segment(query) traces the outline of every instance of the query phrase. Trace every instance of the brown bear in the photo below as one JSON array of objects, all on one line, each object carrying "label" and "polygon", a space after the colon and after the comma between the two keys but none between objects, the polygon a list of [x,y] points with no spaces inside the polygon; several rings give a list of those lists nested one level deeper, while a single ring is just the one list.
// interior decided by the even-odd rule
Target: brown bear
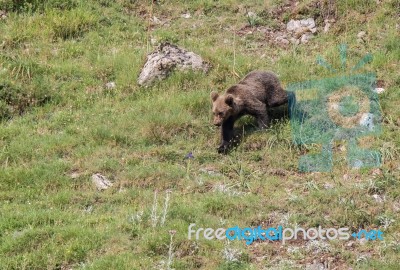
[{"label": "brown bear", "polygon": [[221,126],[221,143],[218,149],[218,153],[226,153],[234,136],[233,127],[236,120],[242,116],[247,114],[256,117],[259,128],[263,129],[268,127],[269,121],[268,108],[279,106],[288,102],[287,92],[283,89],[277,76],[273,72],[257,71],[253,71],[248,74],[237,84],[229,88],[224,95],[220,95],[214,91],[210,95],[212,100],[213,124],[217,126]]}]

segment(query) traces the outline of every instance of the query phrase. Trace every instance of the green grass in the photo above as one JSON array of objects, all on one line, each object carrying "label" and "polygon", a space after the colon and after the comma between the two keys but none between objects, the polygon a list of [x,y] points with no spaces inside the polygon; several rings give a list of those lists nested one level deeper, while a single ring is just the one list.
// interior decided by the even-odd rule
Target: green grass
[{"label": "green grass", "polygon": [[[335,1],[306,1],[274,18],[273,11],[288,1],[156,1],[89,1],[71,0],[21,1],[0,0],[0,10],[7,11],[7,17],[0,24],[0,269],[166,269],[172,229],[176,231],[172,238],[173,254],[171,269],[283,269],[300,268],[322,258],[338,269],[397,269],[399,256],[400,180],[400,110],[398,106],[400,88],[399,69],[400,55],[398,1]],[[318,151],[319,145],[297,146],[292,144],[289,120],[276,121],[268,131],[258,132],[252,118],[241,119],[236,125],[244,134],[241,144],[227,156],[216,153],[220,133],[212,126],[209,93],[213,90],[222,91],[239,80],[235,74],[242,76],[254,69],[273,70],[284,84],[333,76],[314,62],[319,54],[335,67],[340,67],[339,43],[348,44],[348,66],[353,66],[369,51],[375,59],[361,71],[376,72],[378,79],[384,81],[386,91],[379,96],[383,119],[381,136],[362,138],[361,145],[381,151],[384,163],[375,176],[372,169],[351,170],[347,166],[345,151],[340,150],[347,142],[336,142],[334,156],[335,165],[331,173],[298,173],[297,168],[300,155]],[[190,241],[186,236],[190,222],[204,228],[239,226],[277,225],[313,227],[381,228],[384,232],[385,241],[364,244],[330,241],[329,249],[315,250],[307,249],[307,242],[261,243],[246,246],[244,242],[209,240]],[[213,66],[209,73],[175,73],[167,79],[148,88],[139,87],[136,81],[148,53],[156,48],[151,40],[173,42],[199,54]],[[314,15],[319,27],[327,16],[334,16],[337,21],[326,34],[321,31],[309,44],[282,48],[271,43],[256,27],[278,27],[280,20],[306,18]],[[99,193],[91,181],[93,173],[102,173],[115,183],[112,188]],[[237,251],[237,261],[228,261],[224,255],[229,250]],[[365,43],[358,43],[356,35],[362,30],[367,32]],[[257,13],[257,21],[248,21],[247,11]],[[247,35],[234,34],[245,27],[253,30]],[[161,223],[168,191],[166,222]],[[111,81],[116,83],[116,89],[107,90],[105,84]],[[182,159],[191,151],[195,157],[189,161]],[[375,201],[373,194],[385,199],[381,204]],[[155,15],[163,24],[154,24],[151,19]],[[187,11],[192,15],[188,20],[180,16]]]}]

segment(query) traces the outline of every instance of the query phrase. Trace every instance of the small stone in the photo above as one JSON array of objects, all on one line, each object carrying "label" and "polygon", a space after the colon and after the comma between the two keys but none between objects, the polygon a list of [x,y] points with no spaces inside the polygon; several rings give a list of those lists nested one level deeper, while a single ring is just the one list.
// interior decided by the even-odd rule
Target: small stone
[{"label": "small stone", "polygon": [[290,20],[287,25],[287,31],[291,31],[290,32],[294,31],[300,27],[301,27],[300,21],[296,20]]},{"label": "small stone", "polygon": [[181,17],[182,18],[188,19],[191,18],[191,14],[188,12],[189,13],[182,14]]},{"label": "small stone", "polygon": [[221,174],[217,172],[212,169],[208,168],[200,168],[199,171],[203,173],[207,174],[211,176],[221,176]]},{"label": "small stone", "polygon": [[353,247],[355,244],[355,242],[351,240],[352,241],[349,241],[346,245],[346,247]]},{"label": "small stone", "polygon": [[114,185],[104,176],[98,173],[97,173],[93,175],[92,176],[92,181],[96,186],[99,191],[105,190]]},{"label": "small stone", "polygon": [[334,187],[334,185],[330,183],[325,183],[324,186],[325,189],[330,190],[328,189],[333,189]]},{"label": "small stone", "polygon": [[313,264],[307,264],[305,269],[308,270],[325,270],[328,268],[325,268],[324,264],[316,262],[315,260]]},{"label": "small stone", "polygon": [[300,44],[300,40],[298,39],[292,38],[291,37],[289,41],[293,44],[298,45]]},{"label": "small stone", "polygon": [[400,202],[394,202],[392,206],[394,212],[400,212]]},{"label": "small stone", "polygon": [[161,24],[161,22],[158,18],[154,16],[153,18],[153,22],[156,24]]},{"label": "small stone", "polygon": [[329,30],[331,26],[331,23],[327,22],[326,23],[324,27],[324,33],[327,33]]},{"label": "small stone", "polygon": [[381,198],[383,197],[377,194],[373,194],[372,196],[375,200],[377,203],[383,203],[384,202],[384,198]]},{"label": "small stone", "polygon": [[281,39],[280,40],[281,45],[282,44],[287,45],[290,43],[287,39],[283,38]]},{"label": "small stone", "polygon": [[366,34],[366,32],[364,31],[362,31],[357,34],[357,38],[362,39],[363,39],[363,38]]},{"label": "small stone", "polygon": [[14,232],[12,236],[14,239],[17,238],[18,238],[24,235],[24,231],[17,231],[19,230],[15,231]]},{"label": "small stone", "polygon": [[314,28],[316,26],[315,21],[313,18],[307,18],[309,19],[305,19],[300,21],[301,25],[308,27],[310,29]]},{"label": "small stone", "polygon": [[258,15],[254,12],[250,11],[247,13],[247,17],[252,18],[256,18],[257,16]]},{"label": "small stone", "polygon": [[385,90],[384,88],[375,88],[374,91],[375,92],[379,94],[383,93]]},{"label": "small stone", "polygon": [[300,27],[296,29],[294,33],[294,37],[298,39],[302,37],[302,35],[310,31],[310,29],[306,27]]},{"label": "small stone", "polygon": [[339,108],[339,104],[337,103],[330,103],[329,105],[332,110],[338,110]]},{"label": "small stone", "polygon": [[0,10],[0,20],[4,20],[7,19],[7,15],[5,11]]},{"label": "small stone", "polygon": [[74,173],[71,173],[70,177],[73,179],[77,179],[80,175],[80,174],[76,172],[72,172]]},{"label": "small stone", "polygon": [[382,172],[380,168],[376,168],[372,170],[372,175],[374,176],[383,174],[382,173]]},{"label": "small stone", "polygon": [[156,45],[157,43],[157,39],[155,38],[151,38],[150,41],[151,45]]},{"label": "small stone", "polygon": [[116,83],[114,82],[108,82],[108,84],[107,82],[105,86],[106,88],[106,89],[110,90],[115,89],[116,85]]},{"label": "small stone", "polygon": [[358,239],[356,240],[360,243],[359,244],[363,246],[364,245],[369,241],[365,238],[360,238],[362,239]]},{"label": "small stone", "polygon": [[306,33],[302,35],[301,39],[301,43],[304,44],[308,43],[308,41],[314,36],[310,33]]},{"label": "small stone", "polygon": [[288,40],[283,36],[278,36],[275,38],[275,42],[280,43],[278,44],[288,45],[290,43],[289,40]]},{"label": "small stone", "polygon": [[359,123],[360,125],[368,128],[368,130],[373,130],[375,125],[374,124],[374,115],[370,113],[363,113],[361,117]]}]

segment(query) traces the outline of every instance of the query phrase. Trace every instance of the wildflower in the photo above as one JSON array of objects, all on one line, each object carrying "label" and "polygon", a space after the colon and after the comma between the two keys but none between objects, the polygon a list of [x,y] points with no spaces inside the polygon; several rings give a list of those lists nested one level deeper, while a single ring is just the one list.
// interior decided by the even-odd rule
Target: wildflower
[{"label": "wildflower", "polygon": [[193,159],[194,157],[192,153],[193,152],[189,152],[184,158],[185,159]]}]

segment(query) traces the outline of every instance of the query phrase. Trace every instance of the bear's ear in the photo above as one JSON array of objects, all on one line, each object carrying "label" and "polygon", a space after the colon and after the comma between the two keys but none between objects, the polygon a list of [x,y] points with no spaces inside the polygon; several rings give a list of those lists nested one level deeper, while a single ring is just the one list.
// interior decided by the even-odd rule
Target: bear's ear
[{"label": "bear's ear", "polygon": [[210,95],[212,101],[214,102],[219,96],[217,92],[213,91],[212,91]]},{"label": "bear's ear", "polygon": [[225,102],[228,106],[232,107],[234,103],[234,97],[232,95],[228,94],[225,98]]}]

